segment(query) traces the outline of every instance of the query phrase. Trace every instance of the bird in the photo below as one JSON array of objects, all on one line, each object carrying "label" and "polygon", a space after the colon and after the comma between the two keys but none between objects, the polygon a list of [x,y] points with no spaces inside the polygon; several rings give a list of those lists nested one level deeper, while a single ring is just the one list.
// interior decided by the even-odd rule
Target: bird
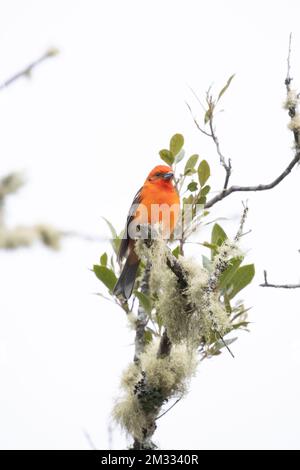
[{"label": "bird", "polygon": [[113,294],[117,296],[122,296],[126,301],[131,297],[140,260],[135,251],[135,247],[136,239],[134,231],[139,225],[146,224],[154,225],[160,222],[163,238],[170,238],[175,228],[180,212],[180,198],[174,183],[174,172],[170,166],[162,165],[156,165],[150,172],[140,190],[136,193],[129,211],[122,240],[119,247],[118,258],[119,264],[126,256],[126,262],[117,281],[113,290]]}]

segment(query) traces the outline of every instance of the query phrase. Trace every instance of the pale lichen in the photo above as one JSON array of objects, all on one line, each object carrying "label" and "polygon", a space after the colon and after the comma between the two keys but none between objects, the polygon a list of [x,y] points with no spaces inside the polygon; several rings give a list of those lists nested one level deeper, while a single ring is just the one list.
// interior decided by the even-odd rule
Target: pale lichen
[{"label": "pale lichen", "polygon": [[[243,257],[243,253],[242,252],[236,243],[228,239],[227,238],[218,249],[213,261],[212,268],[212,270],[218,271],[227,264],[231,258],[239,258]],[[216,272],[217,276],[220,273]]]},{"label": "pale lichen", "polygon": [[158,339],[149,345],[141,356],[140,365],[130,365],[123,375],[121,385],[125,392],[124,396],[115,405],[113,412],[113,416],[117,423],[128,433],[132,435],[137,439],[142,440],[145,436],[147,430],[152,429],[153,425],[163,403],[167,401],[172,397],[181,395],[187,391],[190,378],[194,375],[198,361],[197,356],[195,351],[191,351],[187,346],[183,345],[173,347],[169,356],[162,358],[157,356],[159,345]]},{"label": "pale lichen", "polygon": [[130,365],[123,375],[121,384],[125,395],[116,403],[113,413],[114,418],[126,431],[140,441],[153,434],[155,427],[155,421],[163,404],[173,397],[180,396],[187,391],[189,381],[196,371],[199,347],[208,347],[226,334],[232,327],[229,314],[226,310],[219,286],[220,275],[228,268],[230,260],[243,256],[235,242],[227,240],[217,249],[209,271],[194,260],[181,257],[176,261],[181,267],[181,276],[175,275],[176,270],[172,270],[176,262],[172,258],[164,240],[157,239],[147,246],[143,241],[137,242],[136,251],[144,263],[151,265],[149,292],[153,305],[152,313],[159,319],[159,324],[165,327],[171,346],[167,355],[160,356],[160,338],[154,339],[139,357],[139,363]]},{"label": "pale lichen", "polygon": [[143,430],[147,428],[150,423],[149,418],[140,405],[139,401],[136,395],[132,391],[116,403],[113,409],[113,418],[121,427],[127,434],[130,434],[136,438],[136,439],[143,440],[144,436]]},{"label": "pale lichen", "polygon": [[27,247],[33,244],[37,237],[36,230],[32,227],[22,227],[20,226],[12,229],[0,228],[0,248],[13,249],[19,247]]},{"label": "pale lichen", "polygon": [[289,109],[294,108],[298,105],[299,99],[298,94],[296,90],[293,89],[288,91],[286,99],[283,104],[283,108],[288,110]]},{"label": "pale lichen", "polygon": [[151,266],[151,271],[150,275],[149,288],[151,292],[156,292],[160,291],[161,285],[161,278],[169,272],[166,262],[168,252],[168,248],[165,241],[162,237],[158,236],[149,246],[142,240],[137,240],[135,250],[141,260],[145,263],[150,262]]},{"label": "pale lichen", "polygon": [[176,276],[171,271],[167,271],[161,276],[160,283],[160,291],[156,303],[156,308],[162,320],[163,325],[167,328],[169,339],[175,344],[179,343],[188,336],[189,323],[188,321],[186,296],[183,296],[178,286],[178,282]]},{"label": "pale lichen", "polygon": [[139,380],[141,372],[139,367],[134,363],[131,363],[125,371],[123,372],[121,380],[121,386],[124,390],[128,390],[129,391],[133,390],[135,383]]},{"label": "pale lichen", "polygon": [[23,186],[25,182],[24,177],[22,173],[16,172],[14,173],[8,174],[8,175],[0,179],[0,199],[4,198],[7,194],[15,193],[17,190]]},{"label": "pale lichen", "polygon": [[136,330],[137,318],[134,312],[132,311],[130,311],[127,315],[126,317],[128,322],[128,328],[131,330]]},{"label": "pale lichen", "polygon": [[52,227],[48,225],[37,225],[30,227],[23,226],[19,226],[12,228],[0,227],[0,248],[12,249],[20,247],[27,247],[33,245],[35,242],[40,241],[47,246],[55,250],[59,248],[61,235],[59,231]]},{"label": "pale lichen", "polygon": [[300,115],[297,113],[290,121],[288,125],[289,129],[293,131],[300,131]]},{"label": "pale lichen", "polygon": [[193,260],[186,260],[180,256],[179,260],[186,274],[188,286],[183,291],[179,288],[177,278],[170,271],[162,276],[160,285],[161,287],[160,295],[156,303],[156,307],[168,332],[171,342],[177,344],[184,342],[191,348],[197,348],[200,344],[212,342],[216,337],[216,333],[223,335],[230,329],[230,322],[228,314],[224,306],[219,299],[220,292],[216,288],[218,282],[218,278],[230,258],[234,257],[241,256],[241,253],[234,243],[228,241],[221,246],[215,260],[212,265],[213,269],[211,273]]},{"label": "pale lichen", "polygon": [[158,344],[156,342],[151,343],[141,357],[141,368],[145,371],[148,385],[161,391],[162,395],[168,398],[179,393],[181,394],[186,393],[189,380],[195,373],[198,361],[196,353],[194,350],[190,350],[186,345],[174,345],[169,356],[161,358],[157,356]]}]

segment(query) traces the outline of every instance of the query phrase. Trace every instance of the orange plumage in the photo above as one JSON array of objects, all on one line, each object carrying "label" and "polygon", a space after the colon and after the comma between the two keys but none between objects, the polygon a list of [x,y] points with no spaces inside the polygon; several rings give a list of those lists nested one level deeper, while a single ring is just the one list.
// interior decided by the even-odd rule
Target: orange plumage
[{"label": "orange plumage", "polygon": [[129,212],[123,238],[120,246],[119,255],[119,261],[127,256],[126,262],[124,267],[114,289],[114,295],[122,295],[126,300],[130,297],[132,292],[139,263],[139,259],[134,250],[135,243],[134,230],[137,225],[148,224],[155,224],[160,223],[162,228],[162,233],[164,238],[170,238],[175,228],[180,210],[180,199],[177,191],[173,183],[174,174],[170,167],[163,165],[158,165],[150,172],[143,185],[136,195]]}]

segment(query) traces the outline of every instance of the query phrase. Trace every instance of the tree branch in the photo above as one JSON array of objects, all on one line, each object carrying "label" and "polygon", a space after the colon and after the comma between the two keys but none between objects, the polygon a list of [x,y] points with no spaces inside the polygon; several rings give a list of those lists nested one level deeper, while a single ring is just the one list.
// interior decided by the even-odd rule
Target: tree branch
[{"label": "tree branch", "polygon": [[295,166],[300,160],[300,152],[297,152],[293,159],[287,167],[275,180],[270,183],[266,184],[261,184],[254,186],[232,186],[227,189],[222,191],[206,203],[205,206],[206,209],[211,207],[231,194],[235,192],[251,192],[262,191],[272,189],[280,183],[292,170]]},{"label": "tree branch", "polygon": [[267,272],[268,271],[264,270],[264,283],[260,284],[261,287],[267,287],[278,288],[289,289],[293,289],[300,288],[300,284],[272,284],[268,282],[267,276]]},{"label": "tree branch", "polygon": [[[226,160],[220,148],[220,144],[214,128],[213,121],[214,115],[213,113],[215,104],[209,90],[206,95],[206,99],[209,111],[210,111],[208,122],[209,123],[210,133],[201,128],[192,113],[191,107],[187,104],[188,108],[199,131],[207,136],[212,138],[215,144],[217,152],[219,156],[221,165],[224,167],[226,174],[223,189],[214,197],[207,202],[204,207],[206,209],[210,208],[233,193],[236,192],[251,192],[262,191],[272,189],[276,186],[291,172],[294,167],[300,160],[300,141],[299,128],[291,127],[294,137],[296,152],[295,156],[285,170],[273,181],[267,184],[261,184],[249,186],[239,186],[235,185],[228,188],[228,185],[232,170],[231,159]],[[290,63],[291,57],[291,50],[292,34],[289,35],[289,44],[287,60],[287,75],[285,80],[285,84],[288,96],[291,91],[290,86],[292,79],[290,75],[290,71],[291,67]],[[291,119],[295,118],[297,111],[297,102],[288,102],[288,113]]]},{"label": "tree branch", "polygon": [[0,91],[1,91],[9,86],[19,79],[23,77],[29,78],[33,70],[34,69],[43,62],[50,58],[52,58],[59,54],[59,50],[55,48],[51,48],[46,51],[42,56],[28,65],[23,69],[16,73],[12,76],[0,84]]},{"label": "tree branch", "polygon": [[161,339],[158,350],[157,355],[158,358],[162,358],[166,357],[170,354],[172,346],[172,344],[168,336],[166,328],[165,330],[161,338]]}]

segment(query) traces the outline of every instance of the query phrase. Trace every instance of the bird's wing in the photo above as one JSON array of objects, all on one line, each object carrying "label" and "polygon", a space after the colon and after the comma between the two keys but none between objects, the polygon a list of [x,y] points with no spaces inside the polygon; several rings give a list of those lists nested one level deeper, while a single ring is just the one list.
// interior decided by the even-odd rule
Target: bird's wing
[{"label": "bird's wing", "polygon": [[120,246],[118,256],[118,260],[121,261],[124,256],[125,256],[128,249],[128,247],[130,239],[128,231],[128,228],[131,222],[134,218],[136,212],[137,206],[141,202],[141,198],[142,188],[140,188],[138,192],[136,194],[134,198],[128,214],[125,228],[122,240]]}]

